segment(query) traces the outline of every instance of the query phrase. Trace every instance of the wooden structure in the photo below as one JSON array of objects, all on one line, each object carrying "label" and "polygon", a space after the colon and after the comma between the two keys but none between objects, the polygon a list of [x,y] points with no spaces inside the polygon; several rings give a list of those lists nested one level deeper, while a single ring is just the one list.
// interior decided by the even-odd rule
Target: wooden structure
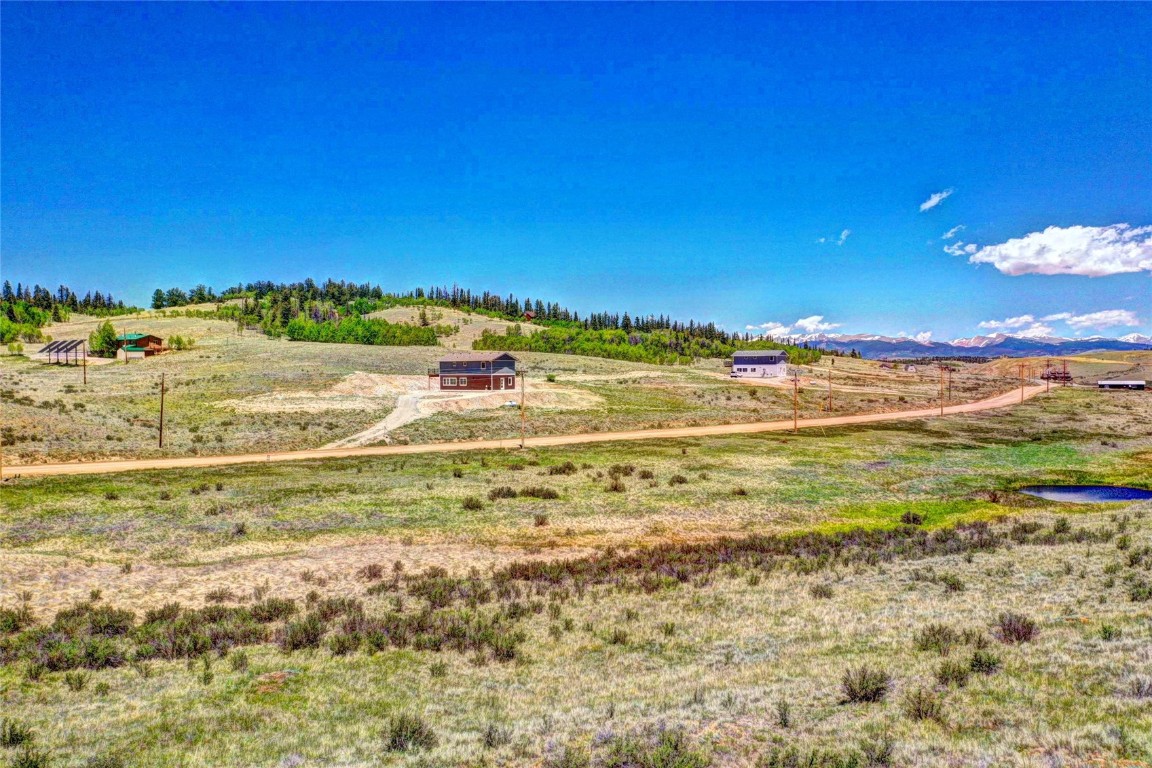
[{"label": "wooden structure", "polygon": [[125,359],[151,356],[164,351],[162,338],[150,334],[134,333],[127,333],[116,336],[117,350],[124,353]]},{"label": "wooden structure", "polygon": [[439,360],[437,370],[429,372],[429,377],[437,379],[438,388],[443,391],[515,391],[518,359],[506,352],[460,352],[447,355]]}]

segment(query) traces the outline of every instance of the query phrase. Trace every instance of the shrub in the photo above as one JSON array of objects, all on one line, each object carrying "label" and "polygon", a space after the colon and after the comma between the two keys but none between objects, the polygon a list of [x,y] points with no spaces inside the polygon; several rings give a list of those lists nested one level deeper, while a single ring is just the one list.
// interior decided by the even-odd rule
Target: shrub
[{"label": "shrub", "polygon": [[1142,677],[1138,677],[1129,682],[1128,693],[1129,697],[1140,699],[1152,699],[1152,678]]},{"label": "shrub", "polygon": [[391,716],[387,727],[386,742],[386,750],[392,752],[401,752],[419,749],[430,749],[436,746],[438,740],[432,728],[416,713],[402,712]]},{"label": "shrub", "polygon": [[638,476],[641,479],[648,480],[652,480],[655,476],[653,471],[648,469],[644,469],[639,471]]},{"label": "shrub", "polygon": [[228,588],[218,588],[208,592],[205,596],[206,603],[220,603],[234,601],[237,599],[237,595]]},{"label": "shrub", "polygon": [[114,501],[112,500],[117,500],[120,498],[118,493],[114,491],[107,491],[104,495],[105,500]]},{"label": "shrub", "polygon": [[668,482],[669,486],[683,485],[688,483],[688,479],[684,476],[679,474],[676,474],[670,477]]},{"label": "shrub", "polygon": [[1068,534],[1071,530],[1070,521],[1065,517],[1059,517],[1053,525],[1052,530],[1054,534]]},{"label": "shrub", "polygon": [[1120,638],[1122,634],[1121,630],[1113,625],[1106,624],[1100,627],[1099,634],[1101,639],[1106,642],[1114,641]]},{"label": "shrub", "polygon": [[507,499],[516,498],[517,492],[511,486],[502,486],[491,489],[488,494],[489,501],[496,501],[500,499]]},{"label": "shrub", "polygon": [[340,633],[332,636],[329,640],[329,649],[333,656],[343,656],[353,652],[359,647],[361,640],[359,634]]},{"label": "shrub", "polygon": [[576,474],[578,470],[575,464],[570,461],[565,461],[564,463],[552,466],[548,468],[548,475],[556,476],[557,475],[572,475]]},{"label": "shrub", "polygon": [[612,632],[608,639],[608,643],[614,645],[626,645],[628,640],[628,632],[622,628],[615,628]]},{"label": "shrub", "polygon": [[1001,662],[999,657],[989,651],[980,649],[973,652],[969,662],[969,668],[972,672],[980,674],[991,674],[999,669]]},{"label": "shrub", "polygon": [[463,477],[463,470],[460,468],[453,468],[452,472],[452,476],[458,479]]},{"label": "shrub", "polygon": [[732,495],[744,497],[748,495],[748,491],[742,487],[738,487],[732,490]]},{"label": "shrub", "polygon": [[87,686],[91,676],[88,672],[80,670],[65,672],[64,678],[64,682],[69,689],[75,692],[80,692]]},{"label": "shrub", "polygon": [[692,748],[684,731],[680,729],[663,729],[652,733],[637,735],[618,736],[609,741],[602,765],[607,768],[705,768],[711,764],[711,760],[704,754]]},{"label": "shrub", "polygon": [[290,622],[283,627],[278,636],[280,647],[285,653],[304,648],[315,648],[319,646],[326,628],[324,623],[315,613],[311,613],[299,620]]},{"label": "shrub", "polygon": [[627,464],[623,465],[619,464],[614,464],[609,468],[608,473],[609,476],[614,478],[626,476],[630,476],[634,473],[635,469],[634,465]]},{"label": "shrub", "polygon": [[853,669],[849,669],[844,673],[841,684],[846,703],[878,702],[884,699],[889,689],[891,680],[889,674],[881,669],[875,669],[866,665]]},{"label": "shrub", "polygon": [[470,511],[479,511],[484,509],[484,505],[481,499],[474,496],[468,496],[463,499],[462,504],[463,509]]},{"label": "shrub", "polygon": [[10,768],[47,768],[50,764],[50,757],[47,753],[36,748],[29,744],[25,744],[18,753],[14,756],[9,764]]},{"label": "shrub", "polygon": [[1137,580],[1129,587],[1129,597],[1132,602],[1146,602],[1152,599],[1152,586],[1147,581],[1141,580]]},{"label": "shrub", "polygon": [[440,661],[432,663],[429,667],[429,673],[431,677],[436,678],[447,677],[448,667],[447,662]]},{"label": "shrub", "polygon": [[548,525],[548,515],[541,513],[536,513],[533,515],[534,525],[537,527],[542,527]]},{"label": "shrub", "polygon": [[249,658],[246,651],[241,649],[230,653],[228,657],[229,665],[234,672],[245,672],[249,667]]},{"label": "shrub", "polygon": [[483,746],[487,749],[494,749],[512,742],[512,730],[506,726],[494,723],[488,723],[485,728],[482,737]]},{"label": "shrub", "polygon": [[239,537],[245,536],[248,532],[246,522],[240,521],[234,524],[232,532],[234,536]]},{"label": "shrub", "polygon": [[548,500],[558,499],[560,495],[557,491],[551,488],[540,486],[525,487],[519,491],[519,496]]},{"label": "shrub", "polygon": [[946,592],[954,593],[964,591],[965,587],[964,583],[959,577],[953,574],[942,574],[937,580],[944,585]]},{"label": "shrub", "polygon": [[1009,644],[1020,644],[1032,641],[1037,633],[1037,627],[1034,621],[1023,615],[1008,612],[1000,614],[995,629],[997,637],[1004,643]]},{"label": "shrub", "polygon": [[833,597],[834,593],[833,587],[829,584],[825,583],[819,583],[811,586],[809,591],[812,597],[819,599],[829,599]]},{"label": "shrub", "polygon": [[970,665],[959,661],[950,660],[942,663],[937,669],[936,674],[936,678],[939,684],[943,686],[955,685],[959,687],[965,686],[971,673]]},{"label": "shrub", "polygon": [[921,721],[926,720],[943,721],[943,701],[941,697],[932,691],[924,688],[912,691],[906,695],[902,703],[902,709],[905,715],[910,719]]},{"label": "shrub", "polygon": [[84,764],[84,768],[124,768],[127,764],[123,758],[112,753],[90,757]]},{"label": "shrub", "polygon": [[791,706],[787,700],[778,700],[775,707],[776,713],[776,721],[778,726],[785,729],[790,728],[792,724]]},{"label": "shrub", "polygon": [[620,493],[625,491],[626,487],[622,480],[618,477],[613,477],[610,481],[605,490],[608,492]]},{"label": "shrub", "polygon": [[366,581],[375,581],[383,578],[384,573],[384,569],[382,565],[378,563],[372,563],[364,566],[357,570],[356,574],[359,579]]},{"label": "shrub", "polygon": [[914,639],[915,647],[921,651],[932,651],[946,656],[960,640],[960,636],[952,627],[942,624],[934,623],[926,626],[918,632]]},{"label": "shrub", "polygon": [[25,726],[14,720],[4,718],[0,720],[0,747],[10,748],[32,743],[34,739],[34,731],[29,727]]},{"label": "shrub", "polygon": [[262,623],[268,623],[289,618],[296,613],[297,607],[294,599],[268,598],[252,605],[249,611],[255,620]]},{"label": "shrub", "polygon": [[564,745],[554,752],[546,755],[542,763],[542,768],[591,768],[591,758],[587,748],[571,745]]},{"label": "shrub", "polygon": [[923,525],[925,517],[921,514],[907,509],[901,516],[900,520],[903,524],[915,526]]}]

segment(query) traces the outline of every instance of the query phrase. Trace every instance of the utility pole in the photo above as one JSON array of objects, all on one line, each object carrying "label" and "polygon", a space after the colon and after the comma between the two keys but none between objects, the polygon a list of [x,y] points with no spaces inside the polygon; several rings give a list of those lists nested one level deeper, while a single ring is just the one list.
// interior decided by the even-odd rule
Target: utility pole
[{"label": "utility pole", "polygon": [[828,376],[828,412],[831,413],[833,409],[833,402],[832,379],[831,370],[829,367]]},{"label": "utility pole", "polygon": [[945,366],[941,365],[938,365],[939,377],[939,391],[940,415],[944,416],[944,374]]},{"label": "utility pole", "polygon": [[1024,401],[1025,379],[1024,372],[1026,364],[1024,363],[1019,363],[1020,379],[1020,402],[1023,403]]},{"label": "utility pole", "polygon": [[87,357],[86,342],[82,342],[83,366],[83,383],[86,387],[87,381],[87,377],[86,373],[87,369]]},{"label": "utility pole", "polygon": [[160,407],[159,430],[159,448],[163,448],[164,409],[165,381],[165,374],[162,373],[160,389]]},{"label": "utility pole", "polygon": [[521,383],[520,413],[521,417],[521,434],[520,447],[524,450],[526,443],[526,378],[524,370],[520,370],[519,375]]},{"label": "utility pole", "polygon": [[1065,359],[1061,362],[1063,362],[1063,367],[1062,386],[1068,386],[1067,360]]},{"label": "utility pole", "polygon": [[799,372],[797,368],[793,373],[794,395],[794,422],[793,433],[798,433],[798,388]]},{"label": "utility pole", "polygon": [[1050,392],[1051,370],[1050,360],[1046,358],[1045,365],[1045,369],[1044,376],[1046,384],[1046,393]]}]

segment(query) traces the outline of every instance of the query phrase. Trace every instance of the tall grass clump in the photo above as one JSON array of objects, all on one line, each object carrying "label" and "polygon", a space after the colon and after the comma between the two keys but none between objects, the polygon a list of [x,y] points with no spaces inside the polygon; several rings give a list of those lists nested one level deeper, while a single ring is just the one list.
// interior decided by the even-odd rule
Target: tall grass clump
[{"label": "tall grass clump", "polygon": [[845,699],[844,703],[869,703],[882,701],[886,696],[891,684],[890,675],[884,670],[866,665],[847,670],[842,677],[841,686]]},{"label": "tall grass clump", "polygon": [[29,727],[9,718],[4,718],[0,720],[0,747],[7,748],[19,747],[25,744],[33,743],[35,735],[33,730]]},{"label": "tall grass clump", "polygon": [[995,632],[998,639],[1005,644],[1021,644],[1032,641],[1036,637],[1038,630],[1036,623],[1031,619],[1021,614],[1006,612],[999,615],[995,628]]},{"label": "tall grass clump", "polygon": [[390,752],[404,752],[422,749],[430,749],[436,746],[438,739],[434,731],[419,715],[409,712],[401,712],[392,716],[389,720],[385,737],[386,750]]}]

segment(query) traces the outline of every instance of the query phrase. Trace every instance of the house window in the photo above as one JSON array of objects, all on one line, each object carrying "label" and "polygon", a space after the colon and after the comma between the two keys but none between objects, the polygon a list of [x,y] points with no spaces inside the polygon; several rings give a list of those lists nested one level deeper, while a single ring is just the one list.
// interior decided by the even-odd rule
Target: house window
[{"label": "house window", "polygon": [[486,362],[481,362],[481,369],[486,369],[488,365]]},{"label": "house window", "polygon": [[446,386],[456,386],[456,377],[446,377],[444,382]]},{"label": "house window", "polygon": [[467,378],[465,377],[460,377],[458,381],[460,386],[466,386],[467,384]]}]

